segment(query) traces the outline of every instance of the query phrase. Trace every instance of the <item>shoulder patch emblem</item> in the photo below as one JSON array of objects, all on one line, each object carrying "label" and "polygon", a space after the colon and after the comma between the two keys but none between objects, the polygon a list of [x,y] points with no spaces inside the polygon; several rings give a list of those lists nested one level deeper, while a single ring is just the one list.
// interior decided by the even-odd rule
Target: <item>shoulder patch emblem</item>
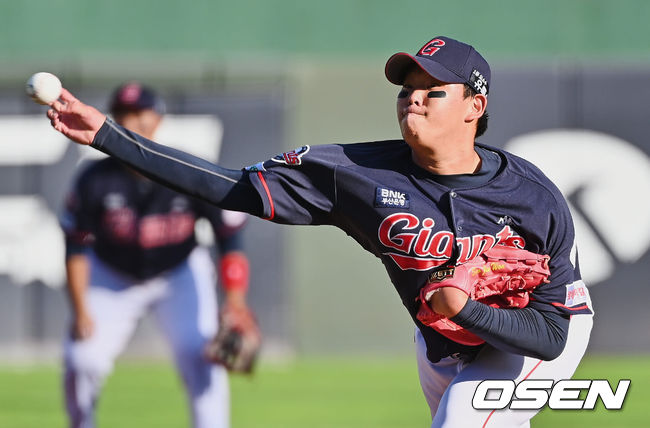
[{"label": "shoulder patch emblem", "polygon": [[310,151],[310,145],[306,145],[297,149],[287,152],[278,155],[272,158],[271,161],[288,165],[292,166],[299,165],[302,163],[301,157]]}]

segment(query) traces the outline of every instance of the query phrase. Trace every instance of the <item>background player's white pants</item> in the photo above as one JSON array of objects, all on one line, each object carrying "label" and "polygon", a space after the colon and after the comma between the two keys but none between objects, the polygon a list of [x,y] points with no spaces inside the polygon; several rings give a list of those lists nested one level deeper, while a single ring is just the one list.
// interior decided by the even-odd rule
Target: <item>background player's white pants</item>
[{"label": "background player's white pants", "polygon": [[216,333],[217,323],[216,279],[213,262],[204,248],[196,248],[183,264],[155,278],[136,284],[112,270],[94,256],[90,256],[91,268],[90,286],[87,293],[89,309],[95,322],[95,332],[89,339],[82,341],[66,340],[64,349],[66,406],[71,426],[85,428],[94,427],[94,407],[105,378],[112,371],[115,359],[123,351],[134,331],[137,323],[147,310],[152,310],[157,322],[173,350],[174,360],[183,380],[189,399],[194,426],[198,428],[214,427],[223,428],[229,426],[229,390],[227,374],[223,368],[209,363],[201,357],[204,344]]},{"label": "background player's white pants", "polygon": [[495,411],[472,409],[472,399],[477,386],[484,379],[513,379],[517,383],[525,378],[532,379],[569,379],[573,375],[587,348],[593,322],[593,315],[573,315],[570,322],[567,344],[559,357],[550,362],[501,351],[487,344],[470,364],[448,356],[437,363],[431,363],[426,356],[426,346],[420,331],[416,329],[416,340],[418,367],[420,382],[432,416],[432,428],[480,428],[487,427],[510,428],[529,427],[529,421],[540,410],[530,411],[504,409]]}]

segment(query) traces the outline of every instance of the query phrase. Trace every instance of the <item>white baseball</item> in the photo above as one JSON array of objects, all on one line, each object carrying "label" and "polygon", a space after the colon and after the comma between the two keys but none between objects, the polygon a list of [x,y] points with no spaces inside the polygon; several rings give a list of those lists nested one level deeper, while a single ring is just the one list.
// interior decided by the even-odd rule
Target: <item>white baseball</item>
[{"label": "white baseball", "polygon": [[34,101],[40,104],[46,105],[58,99],[61,93],[62,87],[61,80],[53,74],[46,72],[39,72],[32,75],[28,80],[26,84],[26,92]]}]

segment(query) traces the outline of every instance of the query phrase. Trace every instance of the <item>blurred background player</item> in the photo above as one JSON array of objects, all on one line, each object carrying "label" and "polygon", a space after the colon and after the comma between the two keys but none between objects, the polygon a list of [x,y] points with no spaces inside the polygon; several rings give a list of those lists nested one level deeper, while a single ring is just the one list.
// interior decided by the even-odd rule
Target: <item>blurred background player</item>
[{"label": "blurred background player", "polygon": [[[225,297],[224,310],[252,318],[245,299],[248,286],[249,264],[242,247],[242,230],[246,219],[245,214],[223,210],[169,189],[144,177],[114,158],[92,162],[78,177],[69,195],[62,221],[66,242],[67,289],[71,308],[71,329],[64,348],[64,379],[67,410],[71,427],[94,427],[95,405],[106,376],[111,372],[116,358],[125,348],[139,321],[147,311],[152,311],[156,321],[172,348],[175,362],[187,391],[194,427],[227,427],[229,423],[229,388],[225,368],[211,363],[204,357],[204,348],[217,331],[216,270],[209,250],[196,244],[195,220],[205,218],[211,223],[219,249],[218,270]],[[165,107],[161,98],[151,89],[132,81],[116,89],[110,102],[110,111],[116,122],[142,135],[153,138],[161,122]]]}]

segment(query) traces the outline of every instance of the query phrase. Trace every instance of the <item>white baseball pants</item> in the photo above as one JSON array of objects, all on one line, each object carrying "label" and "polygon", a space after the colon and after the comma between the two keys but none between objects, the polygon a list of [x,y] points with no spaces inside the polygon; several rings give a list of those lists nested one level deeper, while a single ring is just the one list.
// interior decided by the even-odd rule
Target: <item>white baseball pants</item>
[{"label": "white baseball pants", "polygon": [[501,410],[475,410],[472,406],[472,398],[479,383],[484,380],[513,379],[517,383],[524,379],[552,379],[556,381],[563,379],[570,379],[586,351],[593,323],[593,315],[573,315],[570,322],[567,344],[561,355],[554,360],[546,361],[501,351],[487,344],[472,362],[467,363],[449,356],[436,363],[431,363],[426,356],[426,346],[420,331],[416,329],[416,342],[418,369],[421,386],[431,411],[432,428],[455,428],[459,427],[474,428],[524,428],[530,426],[529,422],[540,410],[511,410],[507,407]]},{"label": "white baseball pants", "polygon": [[81,341],[66,340],[64,347],[64,377],[66,405],[71,427],[80,428],[94,427],[95,405],[105,378],[111,373],[115,360],[124,349],[132,335],[138,322],[148,310],[153,311],[157,323],[171,346],[176,366],[183,380],[190,404],[193,426],[197,428],[225,428],[229,426],[229,387],[226,371],[222,367],[206,362],[202,356],[203,346],[215,334],[217,327],[216,277],[213,262],[205,248],[196,248],[185,262],[172,270],[152,279],[136,283],[111,269],[94,256],[90,256],[91,275],[87,295],[89,308],[95,323],[95,333],[88,339]]}]

